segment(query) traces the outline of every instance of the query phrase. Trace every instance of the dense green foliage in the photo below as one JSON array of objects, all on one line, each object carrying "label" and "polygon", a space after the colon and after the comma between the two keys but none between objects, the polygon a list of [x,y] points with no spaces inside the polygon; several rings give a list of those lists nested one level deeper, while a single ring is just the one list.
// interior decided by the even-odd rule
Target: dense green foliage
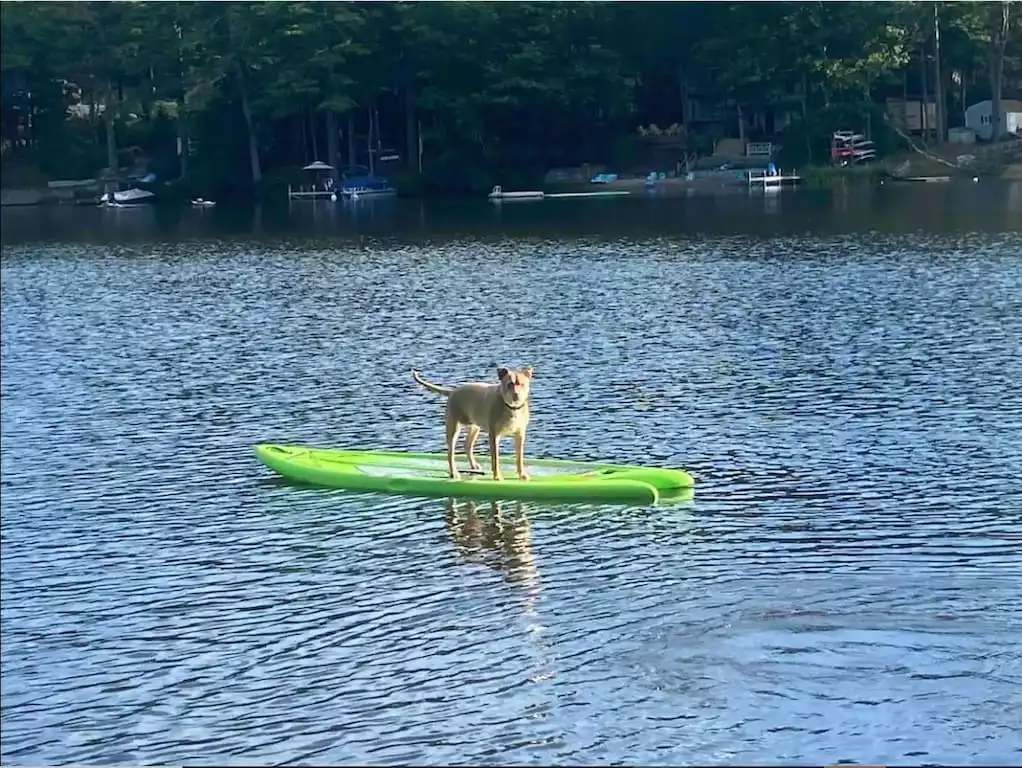
[{"label": "dense green foliage", "polygon": [[[796,119],[784,121],[782,143],[802,161],[819,156],[834,127],[878,130],[885,96],[936,94],[939,133],[960,122],[965,103],[989,97],[1019,73],[1022,54],[1021,14],[1004,2],[741,3],[477,2],[118,2],[2,4],[3,152],[5,167],[35,167],[48,177],[80,178],[144,155],[159,176],[186,179],[193,188],[244,192],[315,159],[367,164],[368,146],[403,158],[402,178],[439,189],[464,189],[534,177],[550,167],[586,163],[625,163],[633,153],[637,126],[682,124],[689,148],[706,150],[719,135],[756,135],[746,117],[786,103]],[[697,99],[720,119],[698,122],[691,106]]]}]

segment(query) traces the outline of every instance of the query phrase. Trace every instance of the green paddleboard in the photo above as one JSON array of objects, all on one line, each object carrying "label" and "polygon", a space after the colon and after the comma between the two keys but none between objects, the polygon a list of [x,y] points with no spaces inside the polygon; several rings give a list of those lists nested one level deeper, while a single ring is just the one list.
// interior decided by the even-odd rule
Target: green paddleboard
[{"label": "green paddleboard", "polygon": [[535,500],[652,504],[670,499],[691,498],[694,480],[683,470],[546,459],[526,459],[531,480],[517,480],[513,456],[501,460],[503,480],[495,482],[490,475],[489,455],[476,455],[484,474],[467,474],[463,455],[458,456],[461,479],[449,479],[445,454],[437,453],[345,450],[265,443],[254,446],[256,455],[265,465],[288,479],[326,487],[419,496],[489,499]]}]

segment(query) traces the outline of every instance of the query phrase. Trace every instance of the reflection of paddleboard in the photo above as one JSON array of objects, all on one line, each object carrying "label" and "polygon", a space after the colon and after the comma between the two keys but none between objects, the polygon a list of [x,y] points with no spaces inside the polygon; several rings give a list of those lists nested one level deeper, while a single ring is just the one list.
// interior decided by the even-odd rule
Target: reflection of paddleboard
[{"label": "reflection of paddleboard", "polygon": [[531,480],[517,480],[513,457],[502,458],[503,481],[493,481],[488,470],[490,457],[480,454],[478,459],[484,470],[470,474],[459,467],[462,477],[455,481],[448,476],[446,456],[442,454],[325,449],[296,445],[260,444],[255,447],[256,455],[265,465],[287,478],[317,485],[353,490],[422,496],[452,496],[468,498],[622,502],[649,504],[672,497],[691,497],[692,477],[684,470],[545,459],[526,459]]}]

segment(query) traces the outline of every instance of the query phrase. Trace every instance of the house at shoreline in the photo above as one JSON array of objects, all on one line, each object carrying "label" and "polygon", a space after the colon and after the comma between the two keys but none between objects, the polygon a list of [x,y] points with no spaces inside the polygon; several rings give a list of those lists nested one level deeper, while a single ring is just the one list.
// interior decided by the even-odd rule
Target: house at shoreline
[{"label": "house at shoreline", "polygon": [[[973,130],[979,139],[988,140],[992,139],[993,125],[993,100],[987,99],[971,105],[965,110],[965,126]],[[1010,133],[1022,132],[1022,100],[1010,99],[1002,99],[1000,104],[1001,110],[1001,130]]]}]

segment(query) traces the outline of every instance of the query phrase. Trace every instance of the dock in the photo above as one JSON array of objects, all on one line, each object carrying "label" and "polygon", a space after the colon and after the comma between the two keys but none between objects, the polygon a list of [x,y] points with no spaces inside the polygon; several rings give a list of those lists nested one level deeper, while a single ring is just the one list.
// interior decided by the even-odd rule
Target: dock
[{"label": "dock", "polygon": [[317,189],[314,187],[307,188],[303,187],[294,188],[288,184],[288,200],[305,199],[323,199],[336,200],[337,196],[335,191],[322,189]]},{"label": "dock", "polygon": [[748,171],[747,180],[749,187],[760,186],[764,189],[771,188],[779,188],[785,185],[795,185],[802,181],[802,178],[796,174],[792,174],[786,175],[780,171],[773,175],[768,174],[765,170],[759,169],[753,169]]},{"label": "dock", "polygon": [[632,193],[628,190],[610,190],[554,193],[546,193],[540,190],[512,191],[505,192],[499,184],[489,192],[488,199],[492,201],[515,200],[532,200],[578,198],[596,198],[628,196]]},{"label": "dock", "polygon": [[632,194],[627,190],[608,190],[606,191],[580,192],[573,192],[546,194],[545,197],[554,199],[559,198],[583,198],[606,197],[618,197]]}]

